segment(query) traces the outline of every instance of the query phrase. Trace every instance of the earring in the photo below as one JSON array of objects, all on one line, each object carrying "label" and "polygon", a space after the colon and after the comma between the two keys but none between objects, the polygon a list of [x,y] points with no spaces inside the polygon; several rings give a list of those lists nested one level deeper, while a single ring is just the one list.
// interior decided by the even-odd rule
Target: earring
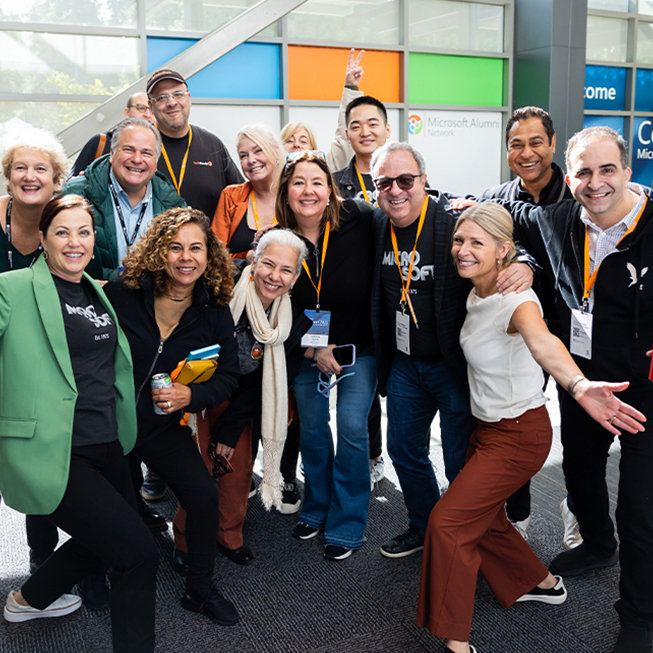
[{"label": "earring", "polygon": [[249,278],[250,282],[251,281],[255,280],[253,278],[253,274],[250,273]]},{"label": "earring", "polygon": [[48,254],[46,250],[43,251],[43,256],[44,260],[47,260],[48,258]]},{"label": "earring", "polygon": [[327,208],[330,204],[330,199],[328,199],[326,204]]}]

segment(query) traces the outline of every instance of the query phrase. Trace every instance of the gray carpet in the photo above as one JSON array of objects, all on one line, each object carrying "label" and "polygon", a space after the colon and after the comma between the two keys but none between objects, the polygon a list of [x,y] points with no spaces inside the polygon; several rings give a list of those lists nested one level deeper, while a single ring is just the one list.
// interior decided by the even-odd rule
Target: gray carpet
[{"label": "gray carpet", "polygon": [[[157,651],[195,653],[226,651],[242,653],[360,653],[444,651],[443,643],[415,624],[421,555],[393,561],[379,555],[378,546],[406,528],[405,511],[394,473],[386,457],[387,476],[372,493],[366,546],[348,559],[337,564],[323,560],[321,537],[303,543],[290,536],[297,517],[265,512],[257,498],[250,501],[244,536],[257,558],[250,566],[241,567],[218,555],[215,574],[228,597],[235,602],[242,619],[232,628],[217,627],[201,616],[183,610],[178,603],[184,585],[171,566],[172,532],[156,537],[161,557],[157,591]],[[567,580],[569,599],[561,607],[534,603],[520,603],[507,610],[501,609],[483,579],[479,582],[471,639],[480,653],[600,653],[610,651],[619,628],[613,606],[617,596],[618,567]],[[85,608],[68,617],[17,624],[0,623],[0,653],[103,653],[111,650],[109,610],[91,612]],[[564,495],[559,445],[556,441],[547,465],[533,481],[533,522],[529,531],[529,543],[546,564],[560,551],[562,527],[558,504]],[[19,587],[28,574],[28,558],[22,516],[3,505],[0,509],[0,596],[5,596],[10,589]],[[612,488],[616,485],[618,452],[609,461],[609,476]],[[171,517],[175,510],[172,498],[154,504]],[[443,477],[439,448],[434,441],[433,454],[439,479]]]}]

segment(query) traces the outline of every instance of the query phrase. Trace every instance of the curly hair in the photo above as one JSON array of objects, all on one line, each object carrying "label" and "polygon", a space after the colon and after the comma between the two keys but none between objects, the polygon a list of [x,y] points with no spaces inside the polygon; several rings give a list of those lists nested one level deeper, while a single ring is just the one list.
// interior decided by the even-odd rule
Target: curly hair
[{"label": "curly hair", "polygon": [[145,273],[149,273],[153,278],[155,293],[163,294],[166,288],[167,274],[166,270],[168,247],[184,224],[197,224],[204,233],[207,250],[207,266],[202,276],[203,283],[219,306],[227,305],[231,298],[234,285],[235,267],[224,245],[220,242],[211,229],[209,220],[201,210],[190,208],[172,208],[158,215],[151,223],[147,231],[134,245],[123,260],[125,269],[122,279],[125,286],[132,289],[141,288],[140,281]]},{"label": "curly hair", "polygon": [[338,199],[338,189],[323,155],[319,155],[311,151],[305,151],[288,154],[288,157],[295,155],[292,159],[288,159],[281,177],[277,194],[275,209],[275,213],[278,223],[281,227],[297,231],[297,220],[288,203],[288,195],[290,182],[298,163],[308,162],[316,164],[326,176],[328,186],[331,190],[331,195],[322,219],[322,224],[331,223],[331,230],[337,230],[339,226],[340,214],[340,203]]}]

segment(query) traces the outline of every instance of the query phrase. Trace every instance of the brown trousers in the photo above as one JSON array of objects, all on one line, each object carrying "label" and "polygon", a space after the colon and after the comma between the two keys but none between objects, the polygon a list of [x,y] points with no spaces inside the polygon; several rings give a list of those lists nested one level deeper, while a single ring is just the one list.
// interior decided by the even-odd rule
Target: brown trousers
[{"label": "brown trousers", "polygon": [[520,597],[546,578],[548,571],[526,542],[508,520],[504,508],[506,499],[536,473],[545,462],[551,445],[552,431],[546,407],[541,407],[528,411],[516,419],[505,419],[495,423],[479,422],[470,440],[465,466],[437,503],[430,516],[425,542],[417,620],[418,625],[427,627],[434,636],[468,642],[472,620],[478,571],[482,573],[502,607],[509,607]]},{"label": "brown trousers", "polygon": [[[241,434],[230,461],[234,471],[223,475],[218,482],[219,504],[219,526],[217,542],[228,549],[236,549],[243,545],[242,530],[245,518],[254,462],[252,456],[251,430],[248,425]],[[207,469],[211,472],[213,464],[207,453],[210,441],[210,430],[229,403],[225,402],[218,407],[207,409],[204,416],[197,414],[197,421],[200,451]],[[187,547],[185,535],[186,513],[178,502],[173,525],[175,547],[186,553]]]}]

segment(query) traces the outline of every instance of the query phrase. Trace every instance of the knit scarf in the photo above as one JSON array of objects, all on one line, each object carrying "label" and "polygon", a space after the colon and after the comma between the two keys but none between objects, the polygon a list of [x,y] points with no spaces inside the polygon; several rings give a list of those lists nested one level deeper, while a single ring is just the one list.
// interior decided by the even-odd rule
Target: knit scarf
[{"label": "knit scarf", "polygon": [[268,510],[273,506],[279,508],[281,504],[283,482],[280,470],[280,463],[287,432],[288,407],[287,388],[287,378],[284,342],[290,333],[292,322],[292,311],[290,298],[287,293],[273,301],[268,318],[256,291],[250,265],[244,269],[238,282],[235,287],[230,307],[234,322],[237,325],[244,309],[253,335],[257,341],[264,345],[262,384],[262,398],[261,429],[263,449],[263,479],[259,489],[263,503]]}]

